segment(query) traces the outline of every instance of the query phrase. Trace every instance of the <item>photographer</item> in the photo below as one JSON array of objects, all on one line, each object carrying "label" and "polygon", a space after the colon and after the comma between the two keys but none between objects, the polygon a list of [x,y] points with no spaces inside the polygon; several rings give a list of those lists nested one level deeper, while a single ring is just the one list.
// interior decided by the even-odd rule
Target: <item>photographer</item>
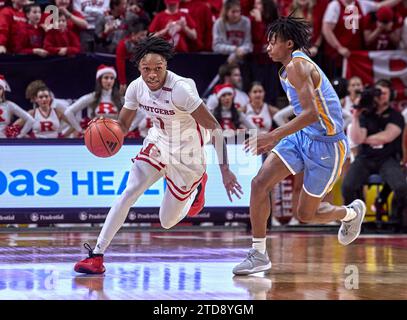
[{"label": "photographer", "polygon": [[[361,94],[361,98],[359,104],[353,107],[355,108],[352,117],[352,127],[350,131],[350,137],[359,147],[358,153],[355,159],[351,164],[342,186],[342,191],[344,198],[346,204],[356,199],[358,194],[366,182],[371,174],[379,174],[395,193],[395,200],[393,206],[392,220],[401,219],[403,214],[403,208],[407,202],[407,184],[400,164],[401,154],[401,139],[404,126],[404,120],[400,113],[390,107],[390,102],[392,94],[391,89],[391,83],[386,80],[380,80],[376,83],[374,88],[367,88]],[[407,220],[404,218],[404,226],[407,226]]]}]

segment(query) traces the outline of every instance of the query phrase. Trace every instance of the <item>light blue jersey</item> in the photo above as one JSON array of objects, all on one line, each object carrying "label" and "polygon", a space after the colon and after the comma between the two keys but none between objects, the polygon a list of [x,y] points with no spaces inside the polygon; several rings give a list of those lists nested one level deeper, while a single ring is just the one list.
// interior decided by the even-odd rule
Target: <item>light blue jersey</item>
[{"label": "light blue jersey", "polygon": [[[319,115],[319,121],[308,126],[302,129],[306,134],[313,136],[333,136],[343,132],[343,120],[341,103],[335,91],[327,77],[319,67],[304,53],[300,51],[294,51],[292,55],[293,58],[300,58],[308,61],[314,65],[320,75],[320,82],[315,90],[315,98],[317,103]],[[279,73],[282,86],[287,95],[290,103],[294,108],[295,115],[299,115],[303,110],[300,103],[296,90],[287,79],[287,75],[284,66]]]},{"label": "light blue jersey", "polygon": [[[320,82],[314,92],[317,103],[319,115],[319,121],[312,124],[293,134],[282,139],[272,151],[280,158],[292,174],[296,174],[303,171],[304,173],[304,179],[303,188],[307,194],[314,197],[323,198],[333,187],[337,179],[341,174],[342,168],[349,151],[347,139],[343,132],[343,125],[342,108],[338,97],[331,84],[324,73],[310,58],[300,51],[295,51],[292,55],[293,58],[300,58],[311,62],[317,69],[320,75]],[[282,85],[293,108],[296,115],[300,114],[302,110],[296,90],[290,83],[287,78],[284,68],[280,70],[280,77]]]}]

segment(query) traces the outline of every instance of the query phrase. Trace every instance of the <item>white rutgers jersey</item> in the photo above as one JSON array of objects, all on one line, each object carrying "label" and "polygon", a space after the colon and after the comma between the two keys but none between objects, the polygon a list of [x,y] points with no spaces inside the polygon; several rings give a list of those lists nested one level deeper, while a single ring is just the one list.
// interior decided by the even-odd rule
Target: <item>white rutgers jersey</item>
[{"label": "white rutgers jersey", "polygon": [[34,109],[34,116],[35,121],[32,129],[34,134],[36,138],[58,138],[58,136],[61,124],[55,109],[51,107],[48,115],[43,114],[39,108]]},{"label": "white rutgers jersey", "polygon": [[161,89],[154,92],[149,89],[141,77],[133,81],[129,86],[126,92],[124,107],[133,110],[142,109],[152,120],[153,124],[144,142],[144,149],[151,150],[151,145],[156,145],[160,154],[160,161],[166,168],[166,177],[170,176],[172,180],[177,180],[180,185],[188,187],[195,178],[201,176],[206,170],[204,146],[209,140],[209,131],[201,127],[191,115],[202,103],[193,80],[181,77],[168,70],[165,84]]},{"label": "white rutgers jersey", "polygon": [[248,105],[247,103],[245,115],[246,119],[256,127],[260,133],[266,133],[272,130],[272,118],[270,114],[268,104],[264,103],[260,112],[261,113],[256,113],[253,108],[251,104],[249,103]]},{"label": "white rutgers jersey", "polygon": [[130,132],[136,129],[139,131],[141,137],[146,137],[150,128],[152,128],[153,124],[152,118],[143,110],[145,109],[138,109],[138,110],[135,117],[132,122],[129,128],[129,132]]},{"label": "white rutgers jersey", "polygon": [[[145,137],[147,136],[148,132],[153,126],[153,122],[152,117],[151,117],[143,111],[144,115],[144,116],[141,122],[139,123],[138,128],[140,135],[140,136]],[[137,112],[141,112],[141,108],[140,110]]]}]

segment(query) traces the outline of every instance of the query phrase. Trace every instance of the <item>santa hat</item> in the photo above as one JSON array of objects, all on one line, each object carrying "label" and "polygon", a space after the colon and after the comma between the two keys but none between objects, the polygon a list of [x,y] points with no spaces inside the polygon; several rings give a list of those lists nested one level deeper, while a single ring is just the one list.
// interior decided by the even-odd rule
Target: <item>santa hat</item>
[{"label": "santa hat", "polygon": [[116,72],[114,68],[114,67],[101,64],[97,69],[96,78],[97,79],[107,73],[112,73],[116,79],[117,75]]},{"label": "santa hat", "polygon": [[0,85],[5,91],[9,91],[10,92],[11,90],[9,85],[5,79],[4,75],[0,75]]},{"label": "santa hat", "polygon": [[234,88],[229,84],[218,84],[220,85],[216,85],[214,89],[214,92],[218,98],[218,99],[224,94],[229,93],[233,95],[234,95]]},{"label": "santa hat", "polygon": [[392,8],[385,6],[383,7],[382,7],[376,12],[377,20],[381,22],[387,23],[393,21],[394,17],[394,13],[392,9]]}]

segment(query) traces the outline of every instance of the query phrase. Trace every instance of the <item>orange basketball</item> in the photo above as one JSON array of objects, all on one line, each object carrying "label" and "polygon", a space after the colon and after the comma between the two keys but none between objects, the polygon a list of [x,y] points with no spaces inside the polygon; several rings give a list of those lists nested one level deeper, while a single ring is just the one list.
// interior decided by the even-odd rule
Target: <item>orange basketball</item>
[{"label": "orange basketball", "polygon": [[114,120],[110,119],[101,118],[96,120],[91,121],[84,134],[85,143],[89,151],[96,156],[105,158],[112,156],[118,152],[123,144],[124,139],[124,135],[120,126],[118,122]]}]

